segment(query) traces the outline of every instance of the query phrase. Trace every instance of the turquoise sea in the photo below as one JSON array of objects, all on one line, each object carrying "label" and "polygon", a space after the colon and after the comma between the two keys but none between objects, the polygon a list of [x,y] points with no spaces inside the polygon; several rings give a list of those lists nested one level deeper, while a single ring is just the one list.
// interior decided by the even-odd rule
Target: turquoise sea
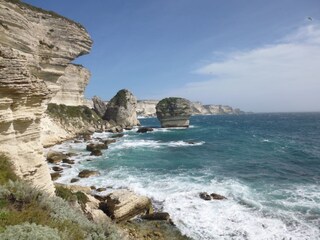
[{"label": "turquoise sea", "polygon": [[[136,129],[125,132],[125,136],[105,150],[103,156],[90,161],[85,161],[91,158],[85,150],[85,144],[65,143],[55,147],[62,150],[79,152],[81,159],[74,168],[67,170],[59,182],[68,182],[82,169],[87,168],[100,170],[101,176],[81,180],[80,184],[103,187],[128,188],[152,198],[156,206],[160,210],[169,212],[173,220],[181,231],[194,239],[320,239],[320,113],[283,113],[279,114],[261,114],[218,116],[193,116],[190,121],[191,126],[187,129],[161,129],[156,118],[140,119],[142,125],[156,127],[153,132],[142,134],[136,133]],[[228,199],[223,201],[205,201],[199,198],[199,192],[217,193],[224,195]],[[95,137],[107,138],[113,134],[107,133],[95,133]]]}]

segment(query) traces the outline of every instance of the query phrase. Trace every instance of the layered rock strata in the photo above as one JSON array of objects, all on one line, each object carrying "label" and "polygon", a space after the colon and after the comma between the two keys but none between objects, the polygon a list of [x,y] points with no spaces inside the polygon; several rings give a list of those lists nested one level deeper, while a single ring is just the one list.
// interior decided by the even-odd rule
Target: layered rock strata
[{"label": "layered rock strata", "polygon": [[65,70],[73,59],[89,52],[92,42],[86,30],[80,25],[58,15],[17,1],[0,0],[0,121],[0,139],[1,151],[8,155],[13,162],[17,174],[34,185],[53,194],[54,188],[50,176],[48,167],[44,159],[40,137],[40,123],[47,104],[54,95],[57,88],[59,78],[65,74]]},{"label": "layered rock strata", "polygon": [[52,91],[56,93],[50,101],[50,103],[63,104],[69,106],[78,106],[85,105],[84,94],[85,88],[89,82],[90,74],[89,70],[80,65],[68,64],[68,66],[66,67],[64,75],[58,78],[57,82],[49,85],[48,86]]},{"label": "layered rock strata", "polygon": [[[227,105],[215,105],[217,104],[204,105],[200,102],[191,102],[191,107],[192,115],[226,115],[233,114],[235,115],[239,114],[243,114],[244,112],[237,108],[233,108]],[[138,117],[155,117],[156,115],[156,106],[159,101],[157,100],[138,100],[137,103],[137,113]]]},{"label": "layered rock strata", "polygon": [[182,98],[170,97],[172,98],[166,98],[161,100],[156,106],[156,113],[162,127],[189,127],[189,119],[192,113],[191,110],[191,104],[189,100]]},{"label": "layered rock strata", "polygon": [[112,123],[116,123],[112,125],[118,125],[122,127],[130,127],[135,126],[140,124],[137,118],[136,109],[137,101],[134,95],[129,91],[125,89],[122,89],[108,102],[106,111],[103,118],[104,119]]}]

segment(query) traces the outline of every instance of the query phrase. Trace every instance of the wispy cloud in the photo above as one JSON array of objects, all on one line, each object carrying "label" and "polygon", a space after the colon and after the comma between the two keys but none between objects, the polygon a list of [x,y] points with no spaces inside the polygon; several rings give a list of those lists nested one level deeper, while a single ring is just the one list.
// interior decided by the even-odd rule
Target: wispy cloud
[{"label": "wispy cloud", "polygon": [[225,57],[222,61],[213,62],[196,70],[194,73],[209,77],[209,80],[189,83],[181,89],[174,91],[174,94],[186,97],[195,100],[197,99],[207,103],[219,103],[228,104],[239,107],[246,110],[257,111],[320,111],[320,24],[314,24],[303,27],[272,44],[250,50],[244,51],[234,52]]}]

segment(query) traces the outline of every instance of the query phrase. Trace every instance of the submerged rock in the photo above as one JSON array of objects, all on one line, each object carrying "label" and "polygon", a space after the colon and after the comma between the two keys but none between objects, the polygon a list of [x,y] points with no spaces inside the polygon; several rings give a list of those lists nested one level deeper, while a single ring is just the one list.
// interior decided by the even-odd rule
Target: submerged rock
[{"label": "submerged rock", "polygon": [[128,190],[122,189],[123,190],[118,190],[108,195],[106,202],[102,203],[101,206],[102,210],[110,217],[117,222],[125,221],[130,219],[135,216],[152,212],[152,207],[151,200],[144,196],[138,195]]},{"label": "submerged rock", "polygon": [[91,152],[95,150],[100,150],[109,148],[108,147],[108,145],[104,143],[91,143],[87,145],[86,148],[87,151],[91,151]]},{"label": "submerged rock", "polygon": [[82,170],[78,175],[78,177],[83,178],[87,178],[92,176],[96,176],[100,174],[99,173],[98,171],[88,170]]},{"label": "submerged rock", "polygon": [[170,97],[172,98],[167,98],[163,99],[157,104],[156,109],[157,118],[158,118],[160,122],[162,127],[189,127],[189,119],[191,115],[191,112],[190,101],[186,99],[182,98]]},{"label": "submerged rock", "polygon": [[122,89],[108,102],[106,111],[103,118],[104,119],[108,121],[113,121],[118,125],[122,126],[123,127],[128,127],[135,126],[140,124],[137,118],[136,109],[137,101],[133,94],[127,90],[126,89]]},{"label": "submerged rock", "polygon": [[137,132],[138,133],[144,133],[153,131],[153,128],[147,127],[142,127],[138,129]]}]

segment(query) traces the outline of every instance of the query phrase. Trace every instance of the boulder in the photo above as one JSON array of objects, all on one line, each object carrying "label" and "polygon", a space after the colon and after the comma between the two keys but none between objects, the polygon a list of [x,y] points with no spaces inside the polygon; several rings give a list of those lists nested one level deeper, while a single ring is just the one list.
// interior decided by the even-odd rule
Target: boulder
[{"label": "boulder", "polygon": [[70,164],[74,164],[75,162],[75,160],[65,159],[63,159],[62,162],[65,163]]},{"label": "boulder", "polygon": [[53,151],[49,151],[47,154],[47,160],[49,163],[53,163],[55,164],[60,162],[63,161],[63,160],[68,158],[67,155],[63,154],[64,153]]},{"label": "boulder", "polygon": [[138,125],[140,124],[137,118],[136,109],[137,101],[133,94],[129,91],[125,89],[122,89],[109,101],[107,105],[107,109],[103,117],[103,119],[107,120],[108,121],[113,121],[118,125],[125,127],[129,127]]},{"label": "boulder", "polygon": [[157,118],[158,118],[160,122],[162,127],[189,127],[189,119],[192,113],[191,111],[190,102],[189,100],[182,98],[181,98],[172,97],[163,99],[157,104],[156,109]]},{"label": "boulder", "polygon": [[210,200],[222,200],[227,199],[227,198],[219,194],[213,193],[209,194],[206,192],[202,192],[199,194],[200,198],[201,198],[207,201]]},{"label": "boulder", "polygon": [[76,178],[72,178],[70,181],[70,183],[78,182],[80,179]]},{"label": "boulder", "polygon": [[138,133],[144,133],[153,131],[153,128],[147,127],[142,127],[138,129],[137,132]]},{"label": "boulder", "polygon": [[[102,156],[102,154],[101,150],[97,149],[93,149],[95,150],[91,151],[90,156]],[[89,158],[87,161],[91,161]]]},{"label": "boulder", "polygon": [[100,187],[102,188],[97,188],[96,190],[97,192],[101,192],[106,191],[106,188]]},{"label": "boulder", "polygon": [[52,173],[50,174],[51,176],[52,181],[54,181],[58,179],[60,176],[61,178],[61,174],[57,172]]},{"label": "boulder", "polygon": [[213,200],[222,200],[227,199],[227,198],[219,194],[213,193],[211,193],[210,196],[211,196]]},{"label": "boulder", "polygon": [[99,173],[98,171],[88,170],[82,170],[78,175],[78,177],[83,178],[87,178],[92,176],[96,176],[100,174]]},{"label": "boulder", "polygon": [[104,115],[106,111],[107,107],[106,105],[99,97],[95,96],[92,98],[93,104],[93,108],[96,113],[102,118]]},{"label": "boulder", "polygon": [[104,212],[114,220],[117,222],[125,221],[130,219],[135,216],[152,212],[152,207],[151,200],[144,196],[138,195],[129,190],[121,189],[114,192],[108,195],[106,202],[102,203],[100,207],[101,207]]},{"label": "boulder", "polygon": [[86,146],[86,150],[89,151],[99,150],[106,149],[108,148],[107,144],[103,143],[91,143]]},{"label": "boulder", "polygon": [[199,195],[200,198],[207,201],[211,200],[211,196],[206,192],[201,192]]},{"label": "boulder", "polygon": [[53,165],[52,170],[56,172],[60,172],[63,171],[63,168],[58,166],[54,166]]}]

